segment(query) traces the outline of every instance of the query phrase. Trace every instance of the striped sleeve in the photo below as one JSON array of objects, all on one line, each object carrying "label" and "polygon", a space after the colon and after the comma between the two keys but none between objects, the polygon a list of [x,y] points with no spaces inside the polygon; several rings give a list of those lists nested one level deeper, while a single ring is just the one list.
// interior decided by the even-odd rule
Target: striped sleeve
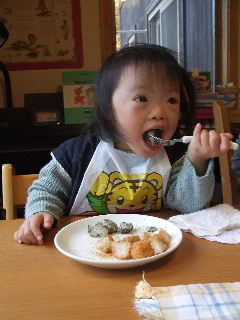
[{"label": "striped sleeve", "polygon": [[206,173],[202,176],[198,176],[194,167],[187,155],[186,155],[175,163],[172,168],[170,175],[166,192],[166,206],[170,208],[178,211],[182,213],[188,213],[192,212],[197,211],[204,208],[209,205],[210,201],[212,200],[215,183],[214,169],[214,165],[213,160],[210,160],[208,166]]},{"label": "striped sleeve", "polygon": [[25,217],[28,218],[34,214],[38,212],[47,212],[53,215],[57,219],[63,216],[66,205],[69,198],[71,194],[72,186],[72,181],[69,175],[57,161],[53,158],[49,163],[40,170],[39,179],[37,179],[29,189],[28,193],[28,197],[25,209]]}]

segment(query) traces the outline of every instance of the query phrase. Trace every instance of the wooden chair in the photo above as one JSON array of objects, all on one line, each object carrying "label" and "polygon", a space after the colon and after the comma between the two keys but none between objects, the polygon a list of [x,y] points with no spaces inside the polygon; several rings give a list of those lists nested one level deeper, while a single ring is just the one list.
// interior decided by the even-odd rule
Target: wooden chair
[{"label": "wooden chair", "polygon": [[33,181],[38,178],[38,174],[15,175],[15,167],[11,164],[2,164],[2,185],[3,205],[3,209],[5,209],[6,215],[6,220],[13,219],[17,217],[17,207],[25,205],[27,198],[28,192],[28,188],[32,185]]},{"label": "wooden chair", "polygon": [[[223,202],[228,204],[233,205],[239,204],[239,201],[237,176],[234,171],[231,167],[231,158],[233,154],[232,149],[228,153],[224,153],[219,157],[219,161],[221,177],[222,190]],[[239,124],[240,128],[240,110],[234,109],[227,109],[222,101],[213,101],[213,111],[216,131],[220,133],[223,132],[229,132],[233,133],[232,129],[234,124]]]}]

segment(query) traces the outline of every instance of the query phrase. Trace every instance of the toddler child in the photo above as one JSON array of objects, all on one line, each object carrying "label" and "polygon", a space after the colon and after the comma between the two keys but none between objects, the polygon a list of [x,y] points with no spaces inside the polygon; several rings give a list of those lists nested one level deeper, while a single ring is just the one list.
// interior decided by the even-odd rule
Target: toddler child
[{"label": "toddler child", "polygon": [[230,148],[231,134],[225,133],[220,135],[213,131],[202,130],[200,123],[195,126],[192,140],[185,155],[171,166],[169,159],[175,160],[174,147],[168,147],[168,156],[164,147],[153,143],[149,137],[150,133],[162,139],[169,139],[192,133],[194,114],[194,90],[187,73],[180,65],[169,50],[161,46],[150,44],[140,44],[135,46],[125,47],[108,58],[101,68],[96,87],[96,110],[95,121],[84,135],[66,141],[52,152],[52,159],[40,172],[39,179],[35,181],[30,189],[25,211],[26,219],[14,236],[19,243],[43,244],[43,230],[51,228],[54,222],[64,215],[76,215],[116,213],[140,213],[160,210],[163,205],[183,213],[187,213],[199,210],[208,205],[212,197],[214,186],[213,159]]}]

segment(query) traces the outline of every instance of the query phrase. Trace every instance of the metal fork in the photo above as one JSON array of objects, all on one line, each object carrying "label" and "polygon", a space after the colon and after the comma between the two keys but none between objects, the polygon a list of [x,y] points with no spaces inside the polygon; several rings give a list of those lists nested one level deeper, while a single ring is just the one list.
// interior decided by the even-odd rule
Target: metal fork
[{"label": "metal fork", "polygon": [[[181,138],[168,140],[164,139],[162,139],[151,134],[148,135],[152,144],[156,146],[160,144],[164,146],[172,146],[176,144],[177,143],[189,143],[192,141],[193,137],[194,136],[184,136]],[[240,149],[240,145],[237,143],[231,141],[231,149],[235,150],[239,150]]]}]

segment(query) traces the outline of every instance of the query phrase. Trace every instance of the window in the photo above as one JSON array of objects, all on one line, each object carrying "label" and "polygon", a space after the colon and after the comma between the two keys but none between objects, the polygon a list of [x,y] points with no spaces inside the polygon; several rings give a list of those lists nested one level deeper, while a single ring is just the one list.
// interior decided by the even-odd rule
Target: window
[{"label": "window", "polygon": [[176,52],[178,57],[179,62],[184,65],[183,35],[182,20],[183,22],[183,5],[182,0],[165,0],[161,1],[152,11],[152,6],[146,9],[148,17],[148,30],[149,42],[162,45]]},{"label": "window", "polygon": [[129,43],[134,43],[148,42],[162,45],[176,52],[177,57],[180,64],[185,67],[187,71],[192,72],[192,68],[199,68],[202,72],[209,71],[211,75],[212,86],[214,87],[215,83],[215,26],[216,22],[215,18],[216,0],[127,0],[123,1],[119,0],[114,0],[118,2],[118,15],[119,21],[118,26],[119,44],[120,48]]},{"label": "window", "polygon": [[136,38],[135,34],[133,34],[129,37],[128,42],[128,44],[131,45],[135,45],[136,43]]}]

